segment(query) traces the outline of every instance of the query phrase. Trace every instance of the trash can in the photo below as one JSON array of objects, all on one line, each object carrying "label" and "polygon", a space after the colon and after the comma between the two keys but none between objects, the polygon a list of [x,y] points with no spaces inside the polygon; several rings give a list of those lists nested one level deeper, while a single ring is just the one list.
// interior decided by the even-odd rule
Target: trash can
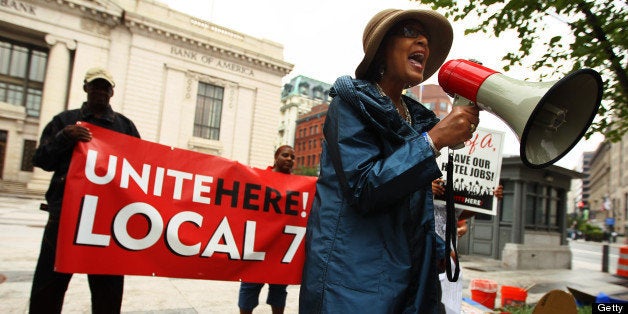
[{"label": "trash can", "polygon": [[470,287],[472,299],[473,300],[485,306],[490,309],[494,309],[495,300],[497,291],[497,283],[494,281],[486,279],[473,279],[470,283]]},{"label": "trash can", "polygon": [[526,303],[527,295],[527,291],[523,288],[512,286],[501,286],[501,303],[502,307],[509,306],[521,306]]}]

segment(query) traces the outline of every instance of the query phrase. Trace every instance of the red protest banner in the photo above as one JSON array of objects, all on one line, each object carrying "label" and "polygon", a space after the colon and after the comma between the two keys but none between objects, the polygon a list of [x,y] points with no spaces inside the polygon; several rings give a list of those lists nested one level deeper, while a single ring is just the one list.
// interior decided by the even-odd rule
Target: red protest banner
[{"label": "red protest banner", "polygon": [[55,268],[58,272],[139,275],[287,284],[300,284],[302,267],[304,260],[304,239],[306,223],[314,196],[316,178],[287,174],[254,168],[219,157],[170,147],[138,139],[92,125],[86,124],[94,136],[90,142],[80,142],[76,145],[67,178],[61,217]]}]

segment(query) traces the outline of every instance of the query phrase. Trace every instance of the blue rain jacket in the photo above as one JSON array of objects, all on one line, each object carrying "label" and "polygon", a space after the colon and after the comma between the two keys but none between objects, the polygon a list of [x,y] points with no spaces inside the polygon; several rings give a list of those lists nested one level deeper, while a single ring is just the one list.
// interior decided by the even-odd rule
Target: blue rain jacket
[{"label": "blue rain jacket", "polygon": [[372,83],[345,76],[338,79],[330,91],[332,98],[324,126],[324,140],[315,200],[308,221],[306,239],[306,256],[300,293],[299,313],[436,313],[440,299],[440,287],[436,260],[444,256],[444,242],[435,235],[431,182],[442,175],[429,144],[423,134],[438,122],[438,118],[429,110],[409,97],[403,96],[412,117],[413,127],[402,119],[389,98],[381,95]]}]

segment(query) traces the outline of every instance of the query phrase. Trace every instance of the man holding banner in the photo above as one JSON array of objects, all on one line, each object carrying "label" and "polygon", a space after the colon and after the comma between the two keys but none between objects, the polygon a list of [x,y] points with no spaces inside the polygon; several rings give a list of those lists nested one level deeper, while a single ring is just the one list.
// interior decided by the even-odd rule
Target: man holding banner
[{"label": "man holding banner", "polygon": [[[242,282],[240,287],[238,304],[241,314],[247,314],[252,313],[254,308],[259,304],[258,298],[264,283],[256,283]],[[271,167],[272,171],[279,172],[286,174],[291,174],[295,158],[295,151],[290,145],[283,145],[276,150],[274,156],[274,165]],[[287,295],[287,285],[277,284],[269,284],[269,289],[267,299],[267,304],[271,305],[273,314],[279,314],[284,312]]]},{"label": "man holding banner", "polygon": [[[85,76],[83,88],[87,95],[87,101],[78,109],[67,110],[58,114],[47,124],[42,133],[39,145],[33,158],[33,165],[41,168],[46,171],[54,171],[46,196],[46,204],[41,207],[50,213],[44,232],[40,253],[33,280],[30,301],[30,313],[61,313],[64,297],[73,273],[62,273],[55,271],[55,256],[61,211],[66,179],[75,145],[79,142],[88,142],[92,140],[92,132],[80,123],[87,122],[113,131],[140,138],[139,132],[132,121],[121,114],[113,111],[109,103],[115,84],[111,75],[106,69],[96,67],[88,70]],[[119,313],[122,300],[124,277],[120,275],[107,275],[89,274],[88,279],[92,296],[92,313]]]}]

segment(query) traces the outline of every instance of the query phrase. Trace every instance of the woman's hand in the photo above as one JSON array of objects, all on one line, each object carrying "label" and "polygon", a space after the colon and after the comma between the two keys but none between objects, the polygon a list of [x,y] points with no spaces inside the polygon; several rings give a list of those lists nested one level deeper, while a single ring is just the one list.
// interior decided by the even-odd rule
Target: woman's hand
[{"label": "woman's hand", "polygon": [[443,196],[445,192],[444,180],[443,180],[440,178],[437,179],[433,181],[432,182],[432,190],[434,195],[439,196]]},{"label": "woman's hand", "polygon": [[498,187],[493,190],[494,196],[495,197],[500,200],[503,198],[503,186],[500,184]]},{"label": "woman's hand", "polygon": [[479,108],[475,105],[473,106],[454,106],[451,112],[431,129],[428,133],[434,144],[437,150],[439,150],[446,146],[453,146],[462,143],[471,138],[473,133],[477,127],[479,122]]},{"label": "woman's hand", "polygon": [[468,230],[468,226],[466,222],[466,220],[459,220],[457,224],[457,236],[460,237],[461,237],[466,234]]}]

